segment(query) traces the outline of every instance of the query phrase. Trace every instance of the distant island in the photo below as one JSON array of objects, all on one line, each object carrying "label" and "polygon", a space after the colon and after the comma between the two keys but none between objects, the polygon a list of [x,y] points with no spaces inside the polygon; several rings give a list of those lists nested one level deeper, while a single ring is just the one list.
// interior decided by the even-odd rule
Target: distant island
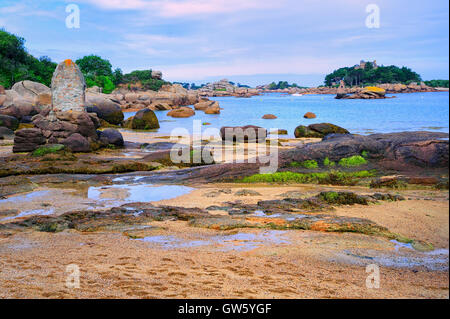
[{"label": "distant island", "polygon": [[[420,75],[409,68],[404,66],[400,68],[400,67],[394,65],[388,66],[378,66],[376,61],[368,62],[361,60],[359,64],[349,67],[342,67],[325,76],[325,85],[330,87],[339,86],[340,81],[344,81],[345,85],[350,86],[373,86],[379,84],[403,84],[407,85],[414,82],[419,83],[423,81]],[[435,80],[431,81],[426,81],[425,84],[432,87],[448,87],[448,80]]]}]

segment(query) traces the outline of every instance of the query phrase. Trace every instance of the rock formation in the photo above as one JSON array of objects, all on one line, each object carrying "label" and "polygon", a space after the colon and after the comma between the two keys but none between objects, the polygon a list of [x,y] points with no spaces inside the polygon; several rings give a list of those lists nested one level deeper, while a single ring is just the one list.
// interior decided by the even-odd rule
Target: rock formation
[{"label": "rock formation", "polygon": [[83,112],[85,105],[85,94],[86,84],[83,75],[76,64],[71,60],[66,60],[57,66],[52,78],[52,111],[57,112],[74,111]]},{"label": "rock formation", "polygon": [[[13,152],[26,152],[33,151],[42,145],[49,144],[61,144],[73,152],[88,152],[102,146],[106,146],[111,140],[118,141],[117,136],[112,139],[108,139],[112,134],[103,135],[103,139],[98,138],[103,134],[97,131],[101,124],[99,119],[96,113],[88,113],[85,108],[86,103],[85,96],[85,80],[77,65],[70,60],[66,60],[57,66],[52,79],[51,97],[52,103],[51,108],[46,112],[42,112],[33,116],[31,120],[34,128],[28,128],[17,131],[14,141]],[[28,90],[33,92],[38,91],[33,85],[30,90],[29,82],[24,85],[18,85],[15,90]],[[27,91],[21,92],[22,96],[26,96]],[[42,87],[37,86],[42,91]],[[116,146],[120,146],[120,142]]]}]

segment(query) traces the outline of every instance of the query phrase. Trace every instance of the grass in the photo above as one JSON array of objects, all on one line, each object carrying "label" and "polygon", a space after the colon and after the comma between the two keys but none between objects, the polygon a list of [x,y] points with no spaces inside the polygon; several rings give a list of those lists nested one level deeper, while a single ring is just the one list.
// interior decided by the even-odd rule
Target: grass
[{"label": "grass", "polygon": [[309,169],[313,169],[318,168],[318,163],[314,160],[305,160],[307,161],[299,162],[294,161],[290,163],[290,166],[293,167],[301,167]]},{"label": "grass", "polygon": [[53,144],[55,145],[42,146],[38,148],[32,152],[32,156],[38,157],[39,156],[43,156],[49,154],[54,154],[64,150],[65,146],[60,144]]},{"label": "grass", "polygon": [[278,172],[270,174],[258,174],[243,178],[237,181],[244,183],[295,183],[306,184],[311,183],[320,184],[343,185],[355,185],[358,181],[358,179],[372,177],[376,176],[376,170],[369,171],[365,170],[364,171],[352,172],[343,172],[337,171],[314,173],[305,173],[283,172]]},{"label": "grass", "polygon": [[335,166],[335,162],[331,161],[330,161],[328,157],[326,157],[323,162],[323,165],[326,167],[333,167]]},{"label": "grass", "polygon": [[354,155],[356,156],[346,157],[348,158],[343,158],[340,160],[339,161],[339,165],[343,167],[354,167],[366,164],[368,163],[366,159],[363,157],[359,155]]}]

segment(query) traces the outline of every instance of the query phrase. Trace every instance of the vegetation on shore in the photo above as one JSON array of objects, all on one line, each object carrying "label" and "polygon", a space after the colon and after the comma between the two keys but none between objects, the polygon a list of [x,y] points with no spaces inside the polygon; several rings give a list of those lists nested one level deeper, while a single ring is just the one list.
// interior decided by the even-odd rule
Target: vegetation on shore
[{"label": "vegetation on shore", "polygon": [[379,66],[375,68],[372,62],[367,62],[364,68],[346,67],[340,68],[325,76],[325,86],[331,86],[342,80],[349,86],[358,85],[370,86],[370,84],[385,83],[399,83],[408,84],[412,82],[419,82],[422,80],[419,74],[406,67],[398,67],[393,65],[389,66]]},{"label": "vegetation on shore", "polygon": [[436,87],[449,88],[449,80],[431,80],[429,81],[424,81],[425,84],[431,87]]},{"label": "vegetation on shore", "polygon": [[[4,29],[0,29],[0,85],[8,89],[12,87],[15,83],[26,80],[37,82],[50,86],[52,77],[57,64],[48,57],[44,56],[37,59],[27,52],[25,45],[25,39],[8,32]],[[103,93],[109,94],[120,84],[135,84],[139,81],[144,89],[158,91],[161,86],[169,82],[152,78],[152,70],[135,71],[124,75],[120,68],[112,69],[111,62],[96,55],[88,55],[76,60],[76,63],[85,77],[87,87],[97,86],[102,88]]]},{"label": "vegetation on shore", "polygon": [[295,83],[291,84],[290,84],[286,81],[280,81],[277,83],[273,82],[270,84],[269,85],[268,89],[270,90],[274,90],[290,88],[305,88],[307,87],[302,87]]},{"label": "vegetation on shore", "polygon": [[372,177],[376,177],[377,171],[375,170],[361,170],[363,171],[352,172],[332,171],[328,172],[306,173],[298,173],[286,171],[287,172],[278,172],[270,174],[256,174],[248,177],[244,177],[236,182],[249,183],[291,183],[308,184],[312,183],[317,184],[344,185],[355,185],[359,179]]},{"label": "vegetation on shore", "polygon": [[0,29],[0,84],[6,88],[9,88],[17,82],[27,80],[38,82],[50,86],[52,76],[57,64],[51,61],[48,57],[44,56],[37,59],[27,52],[25,48],[25,40],[22,38],[8,32],[3,29]]}]

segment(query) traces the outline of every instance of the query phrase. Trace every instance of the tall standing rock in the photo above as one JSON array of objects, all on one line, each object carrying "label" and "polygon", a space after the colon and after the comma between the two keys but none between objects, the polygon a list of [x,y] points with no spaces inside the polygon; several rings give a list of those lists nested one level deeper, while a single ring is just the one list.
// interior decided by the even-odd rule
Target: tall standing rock
[{"label": "tall standing rock", "polygon": [[71,111],[78,111],[82,112],[85,111],[85,91],[86,85],[84,77],[77,65],[72,60],[68,59],[58,65],[53,75],[51,87],[52,93],[52,109],[57,112],[62,111],[62,112]]}]

